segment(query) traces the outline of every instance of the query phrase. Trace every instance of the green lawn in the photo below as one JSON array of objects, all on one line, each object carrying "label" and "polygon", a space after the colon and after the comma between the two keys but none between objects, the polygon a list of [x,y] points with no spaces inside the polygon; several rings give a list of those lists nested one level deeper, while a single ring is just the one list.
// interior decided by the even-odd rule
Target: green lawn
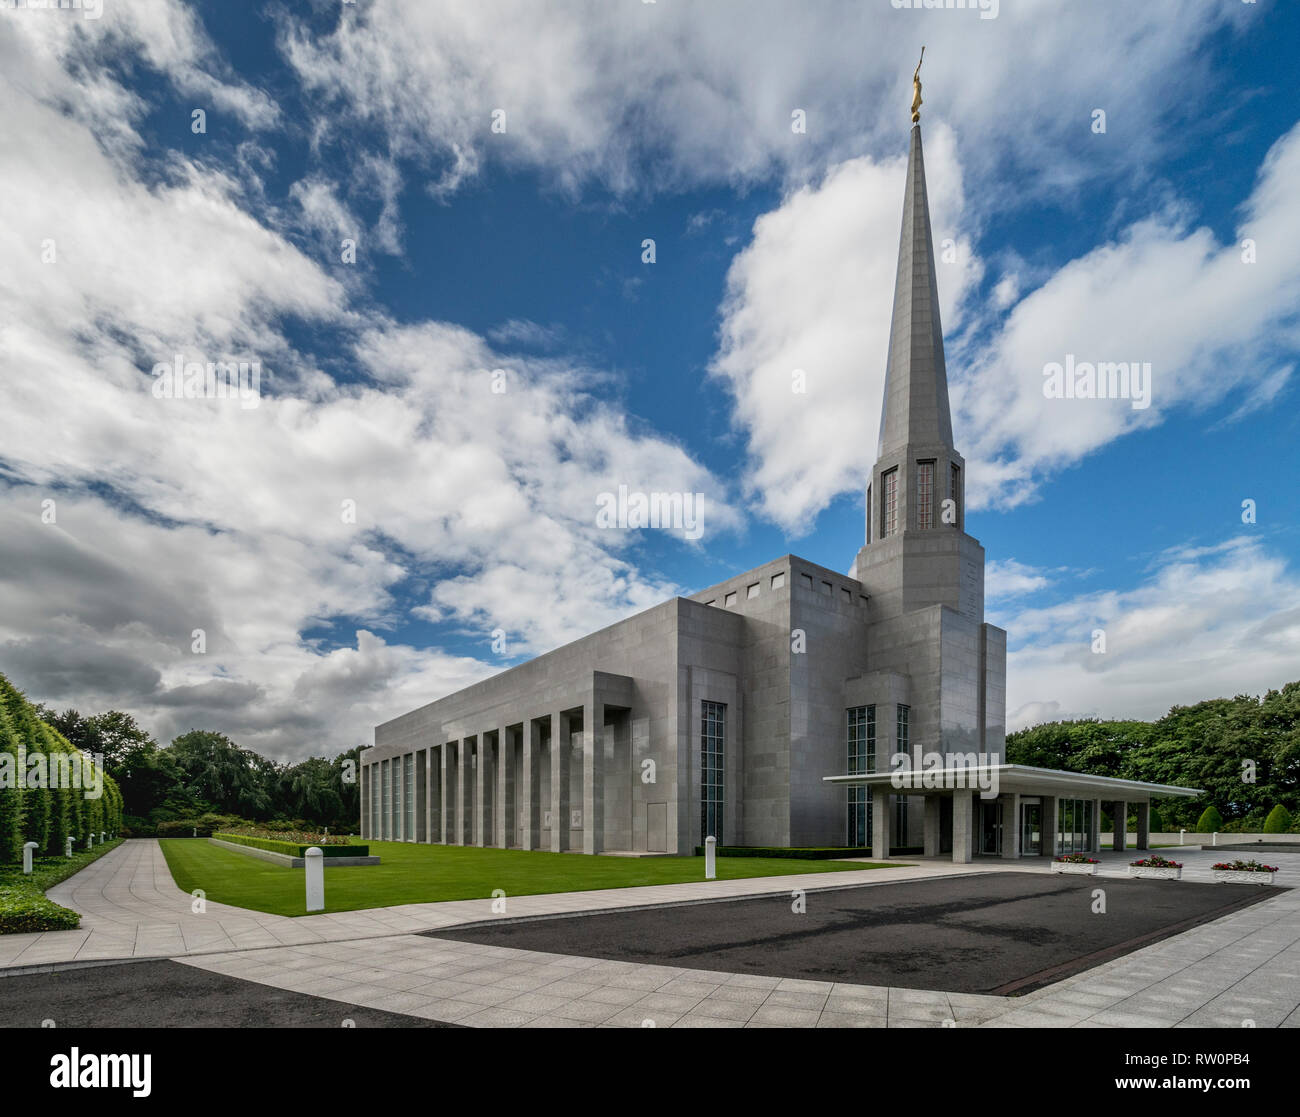
[{"label": "green lawn", "polygon": [[[330,867],[325,870],[326,911],[336,912],[414,903],[490,897],[495,888],[510,896],[703,881],[704,857],[622,858],[559,853],[370,841],[371,853],[382,858],[379,866]],[[193,839],[164,839],[159,842],[177,886],[188,892],[202,888],[209,900],[285,916],[305,915],[304,870],[286,868]],[[716,875],[720,880],[894,867],[898,865],[719,856]]]}]

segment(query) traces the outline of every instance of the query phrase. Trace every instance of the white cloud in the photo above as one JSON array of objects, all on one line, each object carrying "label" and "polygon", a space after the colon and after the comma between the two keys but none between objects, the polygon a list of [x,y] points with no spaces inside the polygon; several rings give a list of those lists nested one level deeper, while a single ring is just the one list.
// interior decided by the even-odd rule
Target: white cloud
[{"label": "white cloud", "polygon": [[[1082,594],[1047,607],[1024,610],[1006,624],[1013,641],[1023,642],[1008,653],[1008,728],[1014,730],[1040,721],[1086,717],[1151,719],[1165,714],[1171,706],[1242,693],[1256,694],[1294,679],[1300,658],[1300,579],[1281,557],[1251,537],[1239,537],[1214,546],[1172,549],[1158,560],[1149,576],[1132,588]],[[1095,629],[1105,630],[1105,652],[1092,652]]]},{"label": "white cloud", "polygon": [[[719,351],[712,370],[727,382],[734,399],[735,422],[747,433],[753,465],[748,478],[763,513],[789,531],[805,531],[816,514],[841,492],[863,492],[874,457],[898,249],[906,152],[882,164],[863,157],[837,166],[819,186],[800,188],[756,222],[751,243],[736,257],[729,272]],[[941,318],[949,332],[960,325],[959,301],[980,276],[980,267],[962,230],[964,198],[952,131],[939,127],[926,137],[926,161],[935,241],[954,240],[957,260],[940,266]],[[805,373],[806,391],[795,392],[794,370]]]}]

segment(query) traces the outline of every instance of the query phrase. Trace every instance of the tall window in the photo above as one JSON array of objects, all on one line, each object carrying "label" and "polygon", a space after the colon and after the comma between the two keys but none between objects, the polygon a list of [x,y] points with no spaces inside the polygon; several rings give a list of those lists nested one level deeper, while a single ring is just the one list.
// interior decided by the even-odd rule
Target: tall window
[{"label": "tall window", "polygon": [[896,736],[896,752],[907,752],[909,748],[909,731],[910,707],[900,703],[897,707]]},{"label": "tall window", "polygon": [[720,844],[724,841],[723,833],[724,817],[724,750],[726,719],[726,704],[704,701],[702,705],[701,744],[702,771],[701,788],[701,845],[708,836],[714,836]]},{"label": "tall window", "polygon": [[873,542],[873,530],[874,526],[872,516],[872,486],[868,483],[866,491],[866,542],[869,543]]},{"label": "tall window", "polygon": [[1090,852],[1092,831],[1094,803],[1090,800],[1060,798],[1058,802],[1057,853]]},{"label": "tall window", "polygon": [[935,461],[919,461],[917,465],[917,527],[923,530],[933,529],[934,524],[933,506]]},{"label": "tall window", "polygon": [[887,538],[895,533],[897,528],[898,495],[897,491],[898,479],[898,472],[896,467],[882,474],[883,493],[881,505],[881,538]]},{"label": "tall window", "polygon": [[894,822],[893,846],[903,848],[908,847],[908,807],[909,797],[905,795],[899,795],[896,799]]},{"label": "tall window", "polygon": [[391,808],[393,820],[392,835],[393,840],[401,841],[404,836],[403,826],[405,817],[403,803],[403,756],[393,757],[392,788]]},{"label": "tall window", "polygon": [[369,831],[367,836],[373,839],[377,839],[381,836],[380,823],[380,789],[376,779],[379,774],[380,769],[378,765],[372,764],[367,767],[366,782],[369,800],[368,804],[370,815]]},{"label": "tall window", "polygon": [[949,496],[953,503],[954,516],[953,525],[960,530],[962,522],[962,494],[961,489],[962,485],[961,470],[959,466],[952,464],[950,472],[950,483]]},{"label": "tall window", "polygon": [[[848,770],[851,775],[875,772],[875,705],[867,705],[848,709]],[[848,791],[847,818],[847,842],[849,846],[864,847],[870,845],[871,821],[871,801],[869,789],[863,786],[849,786]]]}]

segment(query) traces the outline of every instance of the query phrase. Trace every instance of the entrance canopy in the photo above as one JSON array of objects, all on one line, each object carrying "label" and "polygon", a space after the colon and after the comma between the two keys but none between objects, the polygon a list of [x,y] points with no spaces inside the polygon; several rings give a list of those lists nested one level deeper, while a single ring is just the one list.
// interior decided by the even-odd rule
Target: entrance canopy
[{"label": "entrance canopy", "polygon": [[1202,789],[1091,775],[1010,763],[897,770],[862,774],[826,776],[824,782],[849,785],[884,786],[890,794],[941,794],[945,792],[967,790],[986,791],[990,794],[1050,795],[1113,800],[1137,801],[1156,796],[1193,798],[1204,794]]}]

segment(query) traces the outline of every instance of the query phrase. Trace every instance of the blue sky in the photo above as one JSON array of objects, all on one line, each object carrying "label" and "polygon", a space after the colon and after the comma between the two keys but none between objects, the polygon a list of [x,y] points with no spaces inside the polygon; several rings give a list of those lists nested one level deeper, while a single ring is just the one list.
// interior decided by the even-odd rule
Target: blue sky
[{"label": "blue sky", "polygon": [[[6,319],[0,337],[0,668],[33,697],[60,706],[129,708],[160,735],[211,727],[282,759],[351,747],[378,721],[679,592],[690,592],[788,551],[846,571],[862,539],[862,486],[873,461],[901,205],[911,70],[925,42],[923,126],[936,241],[955,248],[939,274],[957,445],[968,461],[971,531],[987,548],[990,618],[1008,629],[1011,727],[1062,716],[1157,716],[1172,704],[1268,688],[1300,676],[1300,584],[1295,483],[1300,107],[1288,65],[1300,40],[1300,13],[1283,4],[1001,3],[996,17],[858,3],[467,3],[261,5],[104,0],[103,14],[0,9],[0,71],[12,111],[0,125],[0,166],[12,187],[0,222]],[[1152,404],[1044,399],[1041,368],[1067,355],[1153,363]],[[635,490],[706,493],[705,536],[597,529],[596,497],[622,483]],[[157,399],[151,369],[178,352],[190,360],[256,359],[267,372],[257,408],[211,399]],[[790,393],[792,369],[807,372],[808,392]]]}]

